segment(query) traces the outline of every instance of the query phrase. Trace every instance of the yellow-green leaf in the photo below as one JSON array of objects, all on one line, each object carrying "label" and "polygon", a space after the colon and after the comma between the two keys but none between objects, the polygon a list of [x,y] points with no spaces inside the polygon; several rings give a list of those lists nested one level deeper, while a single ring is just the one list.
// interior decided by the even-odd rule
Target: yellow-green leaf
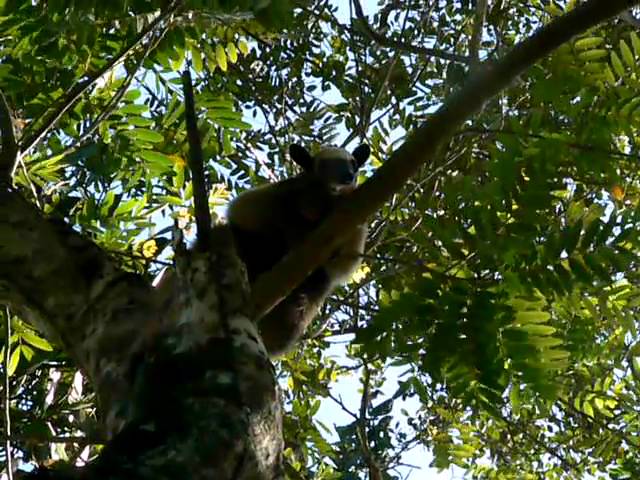
[{"label": "yellow-green leaf", "polygon": [[577,50],[583,50],[592,49],[598,46],[604,42],[604,37],[588,37],[576,41],[574,45]]},{"label": "yellow-green leaf", "polygon": [[564,360],[569,358],[570,354],[568,351],[556,349],[550,349],[543,351],[541,355],[543,359],[548,360],[546,361],[553,360]]},{"label": "yellow-green leaf", "polygon": [[592,405],[588,402],[586,400],[582,406],[582,411],[589,416],[593,418],[594,417],[594,413]]},{"label": "yellow-green leaf", "polygon": [[544,10],[548,13],[553,16],[559,16],[563,14],[563,10],[554,4],[549,4],[544,7]]},{"label": "yellow-green leaf", "polygon": [[173,161],[171,157],[162,153],[154,151],[148,150],[144,150],[140,152],[140,156],[147,162],[147,167],[152,174],[161,174],[171,169],[173,165]]},{"label": "yellow-green leaf", "polygon": [[622,57],[625,62],[631,69],[635,69],[635,59],[633,54],[631,50],[627,44],[624,40],[620,40],[619,44]]},{"label": "yellow-green leaf", "polygon": [[636,33],[633,30],[630,35],[632,45],[636,56],[640,57],[640,39]]},{"label": "yellow-green leaf", "polygon": [[230,42],[229,42],[226,47],[226,51],[227,55],[228,58],[231,63],[236,63],[238,59],[238,56],[237,49],[234,43]]},{"label": "yellow-green leaf", "polygon": [[536,335],[545,336],[551,335],[556,332],[555,328],[547,325],[531,324],[527,324],[521,326],[515,327],[511,327],[515,329],[523,331],[532,335]]},{"label": "yellow-green leaf", "polygon": [[637,96],[632,99],[620,109],[620,115],[624,117],[628,116],[631,112],[633,110],[640,104],[640,96]]},{"label": "yellow-green leaf", "polygon": [[518,311],[515,316],[515,321],[518,323],[524,324],[543,323],[549,320],[551,316],[550,313],[542,311]]},{"label": "yellow-green leaf", "polygon": [[528,336],[528,343],[540,348],[551,348],[557,346],[564,344],[563,343],[562,339],[556,337],[546,336]]},{"label": "yellow-green leaf", "polygon": [[611,63],[616,73],[619,77],[624,78],[625,76],[625,68],[616,52],[611,52]]},{"label": "yellow-green leaf", "polygon": [[38,336],[32,332],[26,331],[21,333],[21,337],[28,343],[36,348],[40,350],[47,351],[51,351],[54,349],[51,345],[47,340],[43,338]]},{"label": "yellow-green leaf", "polygon": [[137,140],[141,140],[146,141],[152,143],[156,143],[160,142],[164,140],[164,136],[161,134],[152,130],[147,129],[143,128],[135,128],[130,130],[126,130],[125,133],[128,136]]},{"label": "yellow-green leaf", "polygon": [[514,413],[518,414],[520,409],[521,404],[520,389],[518,385],[512,385],[509,396],[510,397],[511,407],[513,409]]},{"label": "yellow-green leaf", "polygon": [[191,51],[192,55],[192,59],[193,67],[195,72],[198,73],[202,72],[203,68],[203,63],[202,56],[199,51],[195,48],[194,47]]},{"label": "yellow-green leaf", "polygon": [[249,52],[249,47],[247,43],[247,42],[242,39],[241,38],[238,42],[238,48],[241,52],[243,55],[247,55]]},{"label": "yellow-green leaf", "polygon": [[595,60],[603,58],[608,55],[608,51],[604,49],[593,49],[582,52],[578,54],[578,58],[586,62]]},{"label": "yellow-green leaf", "polygon": [[8,368],[7,372],[9,376],[12,376],[15,372],[17,368],[19,362],[20,356],[20,348],[18,345],[13,351],[10,356]]},{"label": "yellow-green leaf", "polygon": [[604,71],[604,75],[606,79],[609,84],[613,85],[616,83],[616,79],[609,65],[607,65]]},{"label": "yellow-green leaf", "polygon": [[227,70],[227,56],[224,48],[221,44],[217,44],[215,50],[215,55],[217,64],[220,68],[222,71],[226,72]]}]

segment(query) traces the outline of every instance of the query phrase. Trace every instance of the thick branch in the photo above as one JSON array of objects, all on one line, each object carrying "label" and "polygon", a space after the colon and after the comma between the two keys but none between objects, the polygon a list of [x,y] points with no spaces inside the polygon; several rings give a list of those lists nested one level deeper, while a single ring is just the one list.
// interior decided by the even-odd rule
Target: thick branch
[{"label": "thick branch", "polygon": [[152,289],[143,278],[119,269],[102,250],[63,222],[44,218],[35,206],[25,200],[16,192],[5,189],[0,191],[0,303],[7,303],[22,318],[38,327],[53,341],[60,345],[90,377],[100,398],[100,402],[108,411],[115,399],[121,399],[127,393],[126,370],[131,356],[145,340],[143,334],[148,332],[148,323],[154,312]]},{"label": "thick branch", "polygon": [[16,142],[12,116],[4,95],[0,91],[0,132],[1,140],[0,163],[0,183],[5,182],[8,186],[11,182],[11,175],[18,156],[18,148]]},{"label": "thick branch", "polygon": [[469,63],[469,58],[465,56],[442,51],[438,49],[428,48],[410,44],[388,38],[375,30],[370,26],[364,14],[360,0],[353,0],[356,14],[362,26],[364,32],[368,37],[379,45],[401,51],[458,62],[463,63]]},{"label": "thick branch", "polygon": [[448,98],[440,109],[422,126],[413,132],[405,143],[378,169],[373,177],[357,190],[298,248],[285,257],[273,270],[261,276],[253,288],[252,297],[254,308],[258,317],[267,312],[318,266],[327,260],[340,242],[340,232],[346,231],[354,224],[365,222],[391,195],[400,190],[405,183],[421,166],[432,158],[439,146],[453,134],[467,118],[480,109],[483,103],[498,93],[530,66],[579,33],[640,3],[640,0],[589,0],[542,28],[531,37],[515,46],[510,53],[497,62],[481,64],[476,74],[469,78],[463,87]]}]

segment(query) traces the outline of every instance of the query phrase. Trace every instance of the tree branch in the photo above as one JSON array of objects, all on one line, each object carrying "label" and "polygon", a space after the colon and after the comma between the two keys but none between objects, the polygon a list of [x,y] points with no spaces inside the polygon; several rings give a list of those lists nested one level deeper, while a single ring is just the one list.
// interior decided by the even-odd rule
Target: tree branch
[{"label": "tree branch", "polygon": [[474,127],[470,127],[462,130],[455,134],[455,137],[469,135],[510,135],[523,138],[553,142],[564,145],[568,148],[586,152],[594,153],[621,158],[631,159],[635,161],[640,160],[640,154],[627,153],[599,147],[592,145],[575,142],[566,139],[554,137],[553,134],[539,134],[527,132],[520,132],[506,128],[498,129]]},{"label": "tree branch", "polygon": [[0,129],[1,141],[0,164],[0,183],[4,182],[8,185],[11,185],[11,176],[18,157],[18,148],[16,140],[14,127],[10,109],[2,92],[0,92]]},{"label": "tree branch", "polygon": [[6,341],[4,347],[4,356],[3,360],[4,366],[4,387],[3,392],[4,420],[5,434],[7,438],[5,442],[6,470],[7,470],[8,480],[13,480],[13,468],[12,445],[10,438],[12,429],[11,418],[11,410],[10,373],[8,368],[10,361],[10,348],[12,332],[11,331],[11,312],[7,306],[4,313],[5,319],[5,335]]},{"label": "tree branch", "polygon": [[469,57],[461,55],[446,52],[436,49],[418,46],[391,39],[374,30],[369,24],[364,14],[360,0],[353,0],[356,15],[362,27],[364,33],[373,41],[382,46],[406,52],[422,55],[434,57],[461,63],[469,63]]},{"label": "tree branch", "polygon": [[190,66],[187,65],[182,75],[184,97],[185,103],[185,121],[189,146],[189,168],[191,172],[193,188],[193,194],[195,215],[197,230],[198,246],[201,248],[209,248],[209,233],[212,225],[211,216],[208,203],[208,195],[204,171],[204,162],[201,141],[196,119],[194,95],[191,76],[189,70]]},{"label": "tree branch", "polygon": [[274,269],[262,275],[253,287],[252,298],[255,313],[258,318],[267,312],[299,284],[316,268],[328,259],[341,240],[340,233],[347,231],[352,225],[365,222],[389,197],[402,188],[405,183],[421,166],[432,158],[438,149],[468,117],[477,112],[486,101],[498,93],[529,67],[577,34],[640,3],[640,0],[589,0],[540,29],[528,39],[518,44],[498,62],[483,62],[476,73],[469,78],[462,88],[450,96],[425,124],[410,134],[406,142],[378,169],[374,175],[343,202],[329,218],[296,249],[288,254]]},{"label": "tree branch", "polygon": [[626,23],[630,25],[635,28],[640,28],[640,19],[636,18],[631,10],[628,10],[620,14],[620,18]]},{"label": "tree branch", "polygon": [[472,64],[475,65],[480,63],[479,53],[487,8],[488,0],[477,0],[473,29],[469,47],[469,54]]}]

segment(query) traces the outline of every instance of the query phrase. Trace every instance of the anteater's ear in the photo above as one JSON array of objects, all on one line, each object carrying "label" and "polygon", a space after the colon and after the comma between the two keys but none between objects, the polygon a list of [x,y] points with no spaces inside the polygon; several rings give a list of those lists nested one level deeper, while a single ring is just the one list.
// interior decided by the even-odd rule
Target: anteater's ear
[{"label": "anteater's ear", "polygon": [[362,144],[356,148],[352,153],[352,154],[355,159],[357,163],[357,167],[360,168],[367,160],[370,154],[370,147],[366,144]]},{"label": "anteater's ear", "polygon": [[311,155],[304,147],[297,144],[292,144],[289,148],[289,154],[292,160],[300,166],[304,171],[309,173],[313,172],[314,163],[313,158]]}]

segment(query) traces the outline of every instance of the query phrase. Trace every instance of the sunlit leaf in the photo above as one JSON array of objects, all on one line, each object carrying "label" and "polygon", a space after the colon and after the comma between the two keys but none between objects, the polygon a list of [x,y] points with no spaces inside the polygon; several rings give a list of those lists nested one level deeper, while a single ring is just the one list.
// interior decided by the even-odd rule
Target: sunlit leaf
[{"label": "sunlit leaf", "polygon": [[21,338],[28,343],[36,348],[40,350],[47,351],[52,351],[53,349],[52,345],[45,339],[39,336],[32,332],[27,330],[21,333]]},{"label": "sunlit leaf", "polygon": [[224,48],[223,45],[222,45],[218,43],[215,48],[215,56],[217,64],[220,68],[222,71],[226,72],[227,70],[227,56]]}]

